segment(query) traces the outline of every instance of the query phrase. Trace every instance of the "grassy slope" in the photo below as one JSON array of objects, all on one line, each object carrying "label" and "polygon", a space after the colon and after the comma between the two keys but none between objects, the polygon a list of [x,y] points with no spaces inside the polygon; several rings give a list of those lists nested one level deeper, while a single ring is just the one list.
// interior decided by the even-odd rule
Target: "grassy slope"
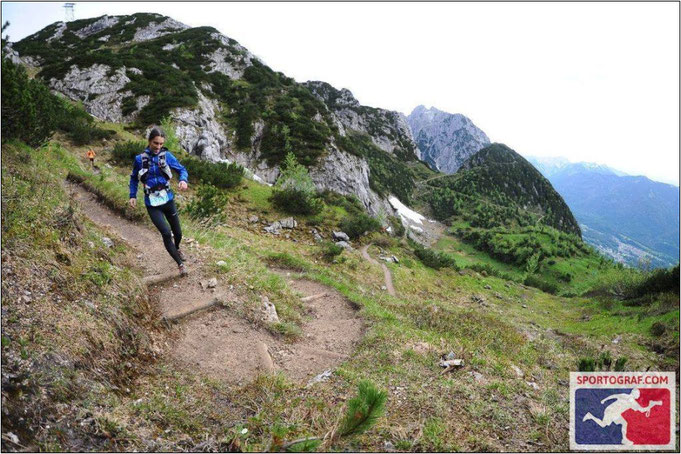
[{"label": "grassy slope", "polygon": [[[307,221],[328,235],[344,210],[335,207],[319,220],[298,218],[301,227],[293,234],[297,242],[267,235],[246,220],[252,213],[271,221],[287,216],[274,210],[266,200],[270,189],[248,181],[230,193],[227,223],[209,229],[183,216],[184,234],[208,248],[212,260],[225,260],[229,266],[215,269],[221,279],[235,286],[249,308],[265,293],[276,304],[285,324],[281,331],[294,333],[303,315],[286,283],[266,270],[266,264],[295,267],[309,277],[337,289],[358,306],[369,330],[352,358],[344,363],[329,381],[307,389],[280,376],[262,379],[238,389],[202,378],[193,371],[179,370],[162,356],[143,370],[136,367],[137,378],[125,385],[131,391],[113,391],[101,377],[98,392],[81,399],[69,394],[64,400],[83,414],[96,414],[96,425],[88,431],[114,448],[154,450],[190,449],[205,441],[222,450],[237,446],[244,450],[270,449],[273,441],[327,433],[336,421],[345,400],[353,393],[359,379],[367,378],[389,392],[387,413],[370,432],[358,438],[339,442],[333,449],[384,450],[388,440],[399,450],[567,450],[568,372],[575,369],[579,357],[598,354],[603,344],[616,357],[629,357],[628,370],[673,369],[679,362],[668,364],[639,345],[651,339],[646,327],[659,318],[678,324],[678,311],[644,318],[641,323],[620,311],[643,312],[642,308],[603,308],[589,298],[558,298],[529,287],[468,271],[434,270],[424,267],[401,242],[382,239],[382,246],[400,258],[400,265],[390,264],[399,298],[382,292],[382,270],[362,260],[358,253],[345,252],[334,265],[324,262],[308,231]],[[49,165],[51,194],[67,203],[57,184],[68,168],[81,174],[112,201],[126,202],[128,169],[103,166],[106,150],[97,153],[103,177],[88,175],[80,149],[74,156],[60,148]],[[38,264],[47,257],[56,261],[53,245],[27,242],[7,245],[4,231],[2,251],[26,251]],[[52,349],[75,358],[68,346],[91,350],[94,363],[101,363],[100,349],[92,349],[90,341],[75,343],[58,342],[48,329],[34,328]],[[43,358],[43,348],[34,335],[3,343],[3,354],[29,349],[29,357]],[[437,363],[439,355],[451,351],[467,360],[465,369],[441,376]],[[87,324],[78,328],[117,342],[111,325],[97,318],[102,327]],[[107,286],[138,281],[129,277],[136,272],[120,265]],[[74,449],[57,434],[47,430],[43,447]],[[10,159],[3,148],[3,205],[5,201],[5,175],[24,164]],[[172,333],[161,332],[149,321],[147,334],[172,342]],[[107,299],[106,285],[91,297],[96,306]],[[476,252],[463,248],[468,260],[491,260]],[[72,274],[74,285],[86,285],[86,275]],[[21,315],[26,309],[10,296],[9,304]],[[35,217],[48,233],[54,231],[45,217]],[[90,260],[82,247],[71,253],[80,260]],[[51,313],[54,319],[67,322],[70,314]],[[127,302],[115,298],[110,304],[125,309]],[[13,320],[8,329],[19,329],[20,320]],[[11,256],[16,268],[29,267]],[[611,344],[613,335],[622,335],[621,343]],[[125,247],[106,252],[126,255]],[[524,378],[517,377],[512,365],[523,371]],[[76,328],[70,327],[62,336],[74,335]],[[484,305],[473,301],[473,295],[484,298]],[[141,320],[152,320],[150,307]],[[479,383],[470,371],[482,374]],[[378,251],[374,245],[369,250],[375,256]],[[56,202],[49,199],[48,212]],[[538,391],[527,382],[538,383]],[[95,260],[86,262],[88,270]]]}]

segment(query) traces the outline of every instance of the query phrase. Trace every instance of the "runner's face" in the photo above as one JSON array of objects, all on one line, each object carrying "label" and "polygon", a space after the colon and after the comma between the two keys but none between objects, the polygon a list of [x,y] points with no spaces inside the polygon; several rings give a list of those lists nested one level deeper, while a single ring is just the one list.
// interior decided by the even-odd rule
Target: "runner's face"
[{"label": "runner's face", "polygon": [[149,148],[154,154],[159,153],[164,143],[165,139],[160,136],[156,136],[158,137],[155,137],[149,141]]}]

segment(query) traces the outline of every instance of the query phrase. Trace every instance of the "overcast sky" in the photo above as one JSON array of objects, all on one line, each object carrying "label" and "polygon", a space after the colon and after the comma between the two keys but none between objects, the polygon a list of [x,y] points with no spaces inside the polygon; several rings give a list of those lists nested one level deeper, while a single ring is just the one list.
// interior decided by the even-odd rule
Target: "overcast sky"
[{"label": "overcast sky", "polygon": [[[211,3],[75,2],[75,19],[140,12],[158,12],[191,26],[212,26],[243,45],[273,69],[301,81],[323,80],[338,88],[348,88],[362,104],[410,113],[417,104],[467,116],[495,142],[504,143],[523,155],[564,156],[570,160],[603,163],[625,172],[679,185],[679,3],[243,3]],[[6,32],[14,42],[66,17],[62,3],[2,3],[3,21],[11,21]]]}]

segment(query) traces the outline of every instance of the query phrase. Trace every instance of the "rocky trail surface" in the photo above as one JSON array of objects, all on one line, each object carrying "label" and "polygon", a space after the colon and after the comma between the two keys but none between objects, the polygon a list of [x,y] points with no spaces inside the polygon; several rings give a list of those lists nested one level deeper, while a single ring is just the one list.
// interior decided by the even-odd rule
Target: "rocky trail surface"
[{"label": "rocky trail surface", "polygon": [[300,294],[305,313],[300,340],[288,343],[282,336],[273,334],[260,324],[253,323],[237,315],[233,309],[240,306],[239,296],[218,279],[214,280],[201,248],[190,248],[191,240],[183,240],[182,248],[187,258],[189,276],[180,277],[175,263],[164,248],[160,234],[152,228],[129,221],[99,203],[95,195],[78,185],[67,183],[71,197],[79,203],[85,215],[115,238],[119,238],[135,250],[150,294],[167,326],[175,332],[173,336],[169,336],[167,354],[176,363],[215,379],[237,384],[247,383],[260,374],[281,371],[293,380],[306,381],[335,367],[349,357],[364,331],[364,326],[354,307],[336,290],[283,270],[273,270],[285,279],[289,287]]}]

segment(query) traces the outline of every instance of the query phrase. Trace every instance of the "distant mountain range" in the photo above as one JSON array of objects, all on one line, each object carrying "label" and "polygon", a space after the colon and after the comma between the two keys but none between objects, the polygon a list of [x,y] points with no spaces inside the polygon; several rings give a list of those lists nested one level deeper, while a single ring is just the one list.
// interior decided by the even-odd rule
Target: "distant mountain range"
[{"label": "distant mountain range", "polygon": [[590,163],[569,163],[565,158],[545,158],[527,157],[529,161],[546,176],[554,187],[562,196],[581,225],[584,239],[602,252],[618,261],[634,266],[649,260],[652,266],[669,266],[679,262],[679,187],[654,181],[642,176],[630,176],[609,167]]},{"label": "distant mountain range", "polygon": [[626,176],[628,174],[604,165],[593,163],[583,162],[573,163],[563,157],[539,157],[527,156],[526,159],[532,163],[544,176],[549,177],[556,175],[568,175],[586,172],[608,175]]}]

